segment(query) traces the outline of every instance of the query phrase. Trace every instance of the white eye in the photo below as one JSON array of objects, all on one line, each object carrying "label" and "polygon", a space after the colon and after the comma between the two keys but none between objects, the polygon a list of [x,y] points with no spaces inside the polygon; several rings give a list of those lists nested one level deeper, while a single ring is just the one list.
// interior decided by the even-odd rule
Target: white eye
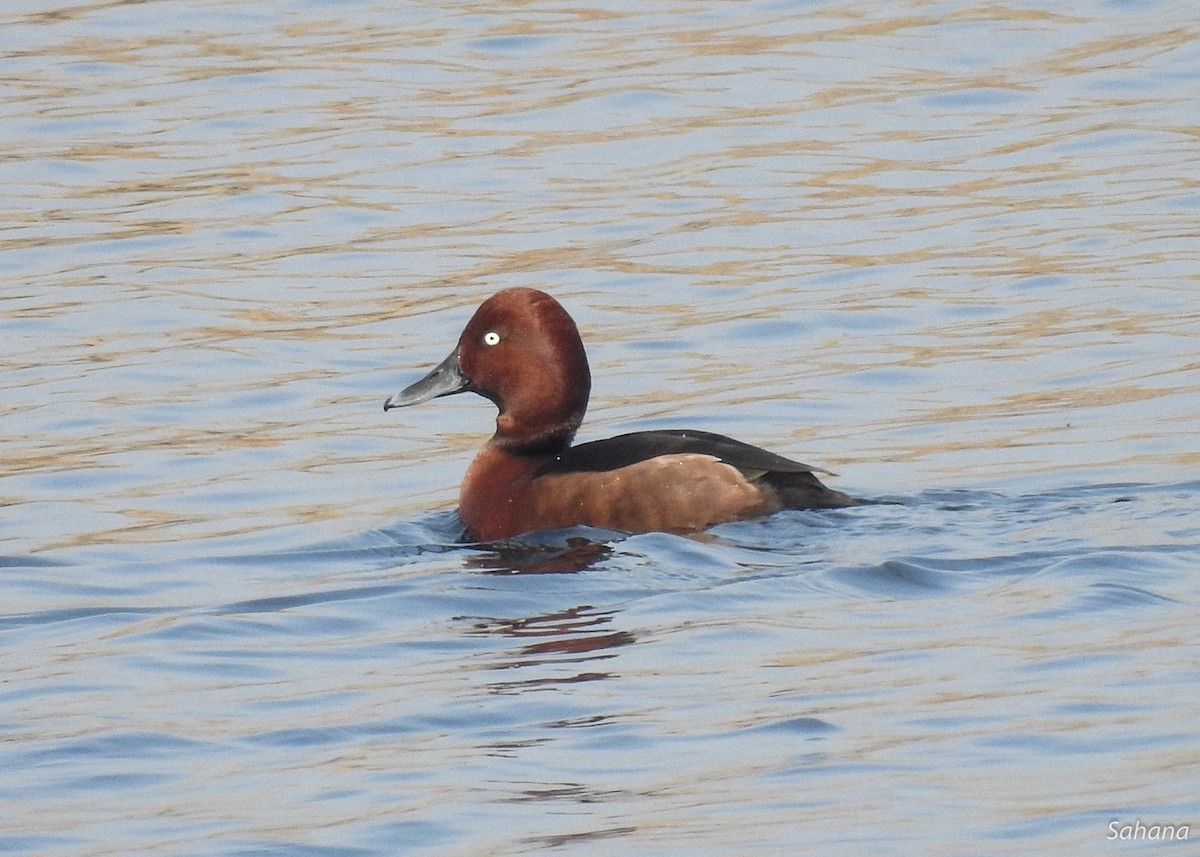
[{"label": "white eye", "polygon": [[500,334],[494,331],[488,331],[482,336],[482,341],[485,345],[494,346],[501,342],[501,338]]}]

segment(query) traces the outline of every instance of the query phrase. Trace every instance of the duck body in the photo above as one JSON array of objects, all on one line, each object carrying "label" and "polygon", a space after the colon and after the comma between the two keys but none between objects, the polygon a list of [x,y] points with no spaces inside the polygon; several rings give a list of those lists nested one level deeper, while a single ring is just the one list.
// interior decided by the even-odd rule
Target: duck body
[{"label": "duck body", "polygon": [[786,508],[820,508],[858,505],[861,501],[824,486],[814,474],[826,472],[718,434],[695,430],[641,431],[574,446],[570,444],[583,418],[590,391],[590,373],[579,332],[567,312],[550,296],[534,289],[514,288],[500,291],[482,304],[464,330],[454,351],[427,376],[384,402],[385,410],[460,392],[476,392],[498,405],[497,430],[466,471],[460,494],[459,512],[470,538],[488,542],[534,531],[584,525],[624,532],[697,532],[720,523],[761,516]]}]

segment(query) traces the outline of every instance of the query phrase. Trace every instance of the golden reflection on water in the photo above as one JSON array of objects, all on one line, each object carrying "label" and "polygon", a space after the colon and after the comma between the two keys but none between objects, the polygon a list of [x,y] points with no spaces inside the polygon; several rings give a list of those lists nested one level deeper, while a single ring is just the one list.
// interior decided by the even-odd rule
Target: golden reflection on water
[{"label": "golden reflection on water", "polygon": [[[8,403],[0,500],[15,517],[3,535],[16,550],[53,545],[180,539],[306,523],[349,532],[452,503],[462,465],[490,428],[488,405],[431,404],[423,414],[383,418],[381,398],[448,351],[472,307],[495,288],[523,283],[553,290],[580,317],[598,374],[589,432],[690,414],[817,463],[837,465],[860,493],[1079,469],[1156,479],[1195,459],[1184,433],[1195,422],[1198,250],[1195,220],[1200,144],[1181,85],[1200,30],[1190,19],[1111,11],[1071,15],[991,6],[929,15],[920,4],[860,11],[832,5],[806,15],[687,5],[662,15],[652,9],[470,6],[399,13],[385,6],[340,11],[336,20],[315,9],[174,26],[137,21],[127,5],[100,3],[18,16],[6,57],[19,63],[0,102],[7,153],[0,161],[11,202],[0,223],[6,285],[0,309],[7,345],[0,357]],[[44,503],[82,512],[45,523],[36,508]],[[249,480],[261,491],[221,492]],[[883,368],[908,374],[870,381]]]}]

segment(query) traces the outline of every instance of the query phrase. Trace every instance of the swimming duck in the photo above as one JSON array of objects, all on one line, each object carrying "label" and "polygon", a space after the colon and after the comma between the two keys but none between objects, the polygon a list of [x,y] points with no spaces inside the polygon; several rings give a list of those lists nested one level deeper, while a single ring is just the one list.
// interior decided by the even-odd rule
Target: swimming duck
[{"label": "swimming duck", "polygon": [[592,376],[575,321],[552,296],[532,288],[509,288],[492,295],[475,311],[450,355],[420,380],[384,401],[384,411],[462,392],[475,392],[497,405],[496,432],[469,466],[460,489],[459,512],[469,537],[481,541],[500,540],[533,531],[585,525],[628,533],[659,531],[677,533],[698,532],[724,522],[763,516],[786,508],[803,509],[859,505],[860,501],[823,485],[815,474],[828,472],[715,433],[695,430],[657,430],[636,432],[571,446],[588,404]]}]

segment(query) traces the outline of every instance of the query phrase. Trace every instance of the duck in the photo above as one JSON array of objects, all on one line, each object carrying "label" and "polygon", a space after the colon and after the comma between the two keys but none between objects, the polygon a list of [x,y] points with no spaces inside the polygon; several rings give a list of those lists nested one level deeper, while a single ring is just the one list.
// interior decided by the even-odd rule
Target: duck
[{"label": "duck", "polygon": [[865,502],[823,485],[816,474],[835,474],[716,433],[686,428],[639,431],[572,445],[589,403],[592,375],[576,322],[553,296],[537,289],[516,286],[494,293],[475,310],[450,354],[423,377],[385,400],[384,412],[464,392],[479,394],[498,408],[495,432],[470,464],[461,483],[458,511],[468,538],[486,544],[540,531],[587,527],[627,534],[658,532],[681,534],[699,533],[721,523],[763,517],[785,509],[816,509],[854,506]]}]

